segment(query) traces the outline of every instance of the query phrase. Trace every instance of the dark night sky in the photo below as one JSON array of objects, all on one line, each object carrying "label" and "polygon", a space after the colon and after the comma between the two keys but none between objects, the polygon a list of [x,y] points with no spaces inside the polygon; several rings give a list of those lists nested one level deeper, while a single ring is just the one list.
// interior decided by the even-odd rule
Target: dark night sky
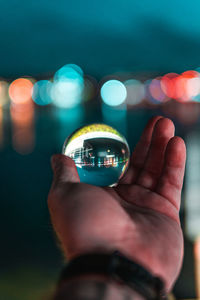
[{"label": "dark night sky", "polygon": [[189,1],[149,1],[145,0],[141,1],[126,0],[122,1],[110,0],[95,1],[89,0],[82,1],[78,0],[68,1],[64,0],[56,1],[23,1],[12,0],[8,1],[0,1],[0,34],[1,38],[0,49],[0,77],[15,77],[23,75],[39,76],[54,72],[61,66],[67,63],[75,63],[81,66],[86,73],[99,77],[117,71],[138,71],[169,72],[174,71],[178,72],[199,67],[200,63],[200,21],[199,14],[200,4],[199,0]]}]

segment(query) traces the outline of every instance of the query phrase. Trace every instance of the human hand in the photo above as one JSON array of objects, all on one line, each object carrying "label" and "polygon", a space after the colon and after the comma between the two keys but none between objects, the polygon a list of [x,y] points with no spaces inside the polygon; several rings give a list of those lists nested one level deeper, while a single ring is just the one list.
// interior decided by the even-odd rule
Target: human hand
[{"label": "human hand", "polygon": [[54,155],[52,159],[52,165],[54,172],[54,178],[48,198],[48,203],[53,225],[66,256],[69,260],[76,256],[89,252],[111,252],[117,249],[128,257],[136,261],[164,280],[167,291],[171,289],[180,271],[183,257],[183,240],[179,217],[179,211],[186,153],[183,139],[174,136],[174,125],[168,118],[156,117],[149,121],[132,155],[129,169],[116,187],[99,187],[81,183],[73,160],[61,154]]}]

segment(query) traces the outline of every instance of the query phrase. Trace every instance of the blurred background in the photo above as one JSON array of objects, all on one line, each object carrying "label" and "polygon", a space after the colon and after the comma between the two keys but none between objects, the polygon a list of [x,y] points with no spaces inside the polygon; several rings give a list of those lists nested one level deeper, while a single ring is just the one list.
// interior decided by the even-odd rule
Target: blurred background
[{"label": "blurred background", "polygon": [[172,119],[176,127],[176,134],[184,138],[188,153],[187,163],[180,215],[185,239],[185,254],[183,267],[179,278],[174,288],[173,295],[178,299],[200,298],[200,131],[200,21],[199,17],[200,1],[134,1],[130,0],[74,1],[11,1],[0,1],[0,228],[1,232],[0,247],[0,300],[23,300],[48,299],[54,288],[64,261],[56,242],[49,218],[46,200],[52,177],[50,166],[50,158],[52,154],[61,152],[64,141],[77,127],[96,122],[102,122],[115,127],[126,137],[132,151],[146,123],[152,116],[161,115]]}]

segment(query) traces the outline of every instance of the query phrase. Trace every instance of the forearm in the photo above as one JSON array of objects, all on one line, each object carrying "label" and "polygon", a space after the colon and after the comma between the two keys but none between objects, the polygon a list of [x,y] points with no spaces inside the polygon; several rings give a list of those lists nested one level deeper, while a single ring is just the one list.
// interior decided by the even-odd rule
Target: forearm
[{"label": "forearm", "polygon": [[64,299],[73,300],[131,300],[144,300],[143,296],[139,295],[138,293],[127,286],[118,283],[110,279],[100,275],[87,275],[68,280],[64,282],[58,287],[55,295],[53,300],[66,300]]}]

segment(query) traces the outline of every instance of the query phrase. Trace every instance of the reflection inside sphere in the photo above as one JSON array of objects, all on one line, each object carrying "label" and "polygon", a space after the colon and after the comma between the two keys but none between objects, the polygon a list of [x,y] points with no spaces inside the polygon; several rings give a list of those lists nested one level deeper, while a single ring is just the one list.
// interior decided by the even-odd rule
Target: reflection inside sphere
[{"label": "reflection inside sphere", "polygon": [[77,130],[65,141],[62,152],[73,159],[76,165],[80,180],[82,182],[98,186],[114,186],[124,174],[127,169],[130,155],[128,143],[124,137],[115,129],[105,124],[94,124],[85,126]]}]

